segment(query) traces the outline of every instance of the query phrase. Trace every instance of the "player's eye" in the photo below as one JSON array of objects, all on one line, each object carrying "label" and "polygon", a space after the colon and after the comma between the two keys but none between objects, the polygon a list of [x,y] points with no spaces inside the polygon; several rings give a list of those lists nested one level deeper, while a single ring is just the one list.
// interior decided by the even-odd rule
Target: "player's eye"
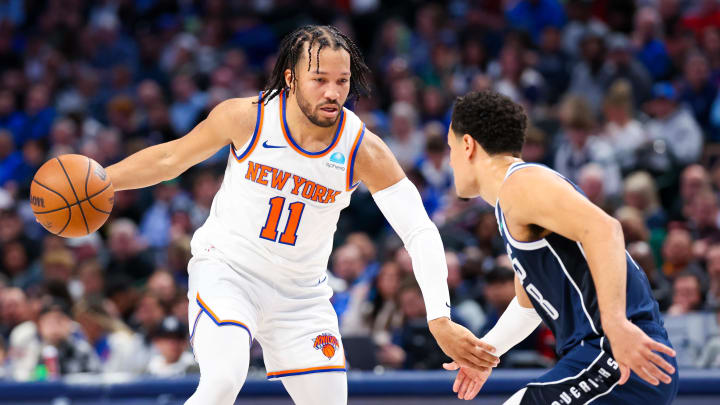
[{"label": "player's eye", "polygon": [[314,80],[317,82],[322,83],[325,81],[323,78],[315,78]]},{"label": "player's eye", "polygon": [[349,80],[347,79],[340,79],[340,83],[343,83],[344,84],[349,82]]}]

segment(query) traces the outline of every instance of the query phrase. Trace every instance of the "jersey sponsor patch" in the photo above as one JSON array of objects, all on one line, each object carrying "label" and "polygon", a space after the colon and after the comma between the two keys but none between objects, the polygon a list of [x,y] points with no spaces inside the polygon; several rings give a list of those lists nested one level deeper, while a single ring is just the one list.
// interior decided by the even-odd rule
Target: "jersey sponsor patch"
[{"label": "jersey sponsor patch", "polygon": [[339,343],[336,337],[329,333],[324,333],[317,336],[314,340],[313,347],[317,350],[321,350],[323,354],[329,359],[330,359],[335,355],[336,351],[339,346]]},{"label": "jersey sponsor patch", "polygon": [[343,154],[340,152],[334,152],[330,157],[330,161],[339,164],[344,164],[346,159],[345,158],[344,154]]}]

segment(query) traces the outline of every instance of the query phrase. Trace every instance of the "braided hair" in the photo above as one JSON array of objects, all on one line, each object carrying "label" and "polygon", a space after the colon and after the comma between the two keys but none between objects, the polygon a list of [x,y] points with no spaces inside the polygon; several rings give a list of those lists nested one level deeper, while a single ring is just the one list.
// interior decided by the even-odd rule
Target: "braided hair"
[{"label": "braided hair", "polygon": [[319,55],[321,50],[326,47],[334,50],[343,49],[349,53],[351,61],[350,68],[351,72],[349,98],[353,98],[369,94],[369,69],[363,60],[360,51],[353,41],[333,26],[306,25],[297,29],[290,34],[283,38],[273,71],[266,85],[266,90],[268,94],[264,99],[266,103],[278,95],[287,87],[285,79],[285,69],[291,69],[291,82],[295,84],[297,76],[295,70],[305,43],[308,43],[307,53],[308,59],[307,71],[311,70],[314,62],[316,70],[319,70]]}]

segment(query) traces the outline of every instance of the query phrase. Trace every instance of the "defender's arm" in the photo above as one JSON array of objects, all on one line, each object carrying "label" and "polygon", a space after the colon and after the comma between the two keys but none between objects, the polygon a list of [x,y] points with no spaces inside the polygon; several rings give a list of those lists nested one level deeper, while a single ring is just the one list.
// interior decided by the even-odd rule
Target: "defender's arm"
[{"label": "defender's arm", "polygon": [[511,302],[498,320],[496,324],[482,339],[484,341],[494,346],[497,350],[495,354],[500,356],[522,341],[534,331],[542,321],[540,317],[534,309],[519,279],[516,274],[514,281],[515,285],[516,296]]},{"label": "defender's arm", "polygon": [[192,166],[206,159],[234,140],[240,145],[245,144],[252,134],[256,106],[257,97],[251,98],[226,100],[214,108],[206,119],[201,122],[186,135],[178,139],[149,147],[137,152],[117,163],[105,169],[116,191],[147,187],[176,177]]},{"label": "defender's arm", "polygon": [[[656,385],[661,381],[669,384],[671,378],[663,372],[674,373],[674,368],[654,351],[674,356],[674,350],[652,339],[626,318],[626,293],[627,265],[623,234],[619,222],[605,213],[579,193],[568,182],[544,168],[527,168],[509,177],[500,193],[500,199],[512,222],[525,226],[534,224],[580,243],[585,254],[596,289],[603,330],[609,339],[615,358],[620,365],[621,373],[620,384],[624,384],[629,377],[629,368],[651,384]],[[541,195],[547,198],[536,198]],[[533,201],[526,205],[525,201]]]}]

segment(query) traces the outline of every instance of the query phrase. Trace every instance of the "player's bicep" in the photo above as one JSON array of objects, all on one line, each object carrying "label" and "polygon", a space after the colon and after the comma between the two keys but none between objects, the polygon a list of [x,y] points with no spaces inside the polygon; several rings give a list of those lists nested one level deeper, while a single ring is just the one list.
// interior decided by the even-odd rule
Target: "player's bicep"
[{"label": "player's bicep", "polygon": [[582,241],[594,232],[602,232],[615,223],[616,221],[572,187],[570,183],[553,173],[541,168],[529,168],[512,175],[503,191],[504,200],[510,202],[513,220],[524,225],[536,225],[576,241]]},{"label": "player's bicep", "polygon": [[221,103],[212,110],[206,119],[197,124],[189,133],[182,137],[168,143],[169,165],[183,171],[188,168],[207,159],[219,150],[234,141],[230,134],[234,136],[236,142],[244,144],[251,135],[252,131],[245,122],[250,120],[239,120],[235,117],[242,117],[246,114],[248,100],[228,100]]},{"label": "player's bicep", "polygon": [[355,168],[355,177],[354,181],[358,180],[363,182],[370,191],[372,193],[385,189],[397,183],[405,177],[405,173],[400,166],[395,157],[385,143],[376,135],[367,131],[359,150]]}]

